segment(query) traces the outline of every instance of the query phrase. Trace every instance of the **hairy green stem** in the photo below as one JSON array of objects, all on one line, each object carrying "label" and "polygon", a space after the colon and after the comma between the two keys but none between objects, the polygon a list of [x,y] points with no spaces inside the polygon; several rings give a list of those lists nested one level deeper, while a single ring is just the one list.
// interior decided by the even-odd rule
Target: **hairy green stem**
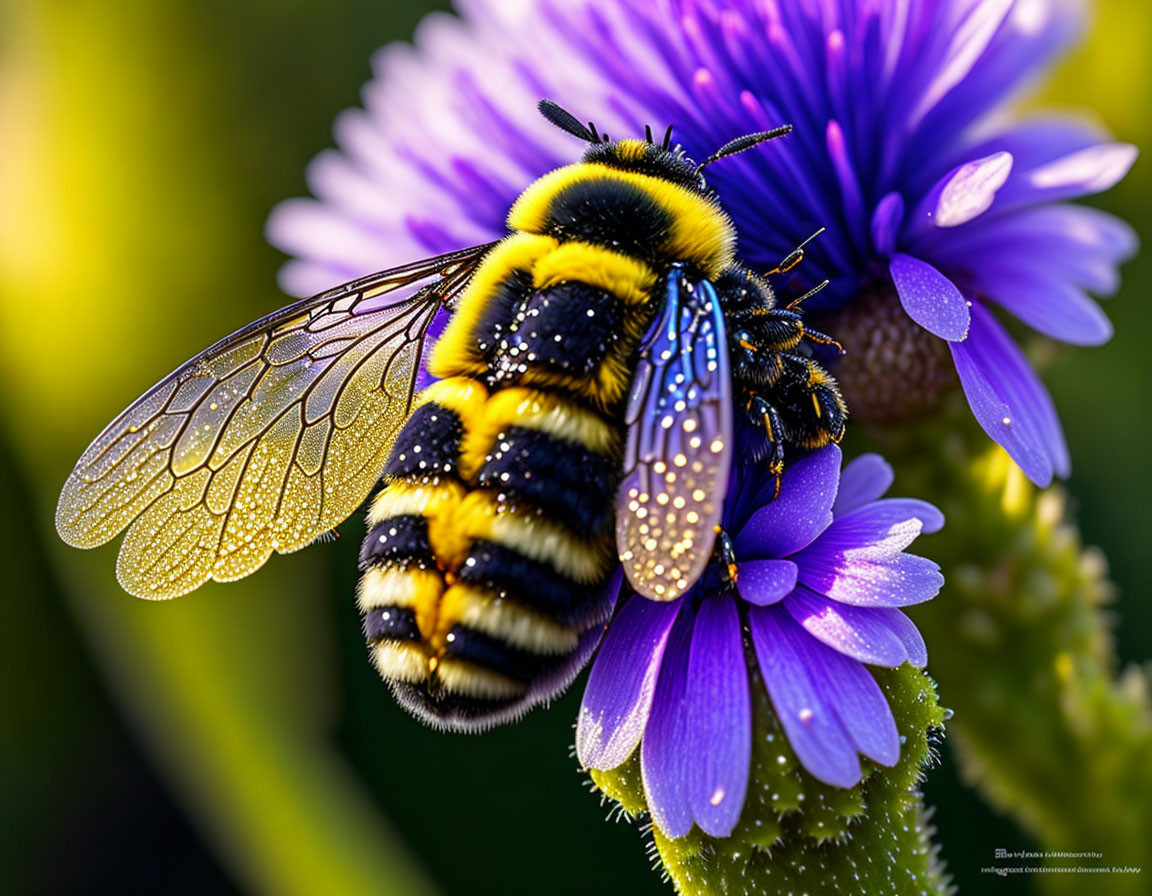
[{"label": "hairy green stem", "polygon": [[[739,894],[852,893],[867,896],[945,893],[948,885],[930,839],[931,830],[917,786],[945,716],[937,703],[934,684],[924,673],[907,665],[896,670],[874,670],[894,712],[902,740],[901,758],[891,770],[866,762],[865,780],[856,788],[842,789],[821,784],[804,771],[790,748],[761,683],[753,673],[754,715],[753,753],[749,791],[741,818],[732,836],[722,839],[707,836],[696,827],[685,837],[669,839],[651,826],[653,851],[678,892],[687,896],[735,896]],[[613,772],[591,772],[597,786],[631,816],[647,812],[638,760],[636,755]]]},{"label": "hairy green stem", "polygon": [[[1103,853],[1101,860],[1050,857],[1049,866],[1140,866],[1152,841],[1152,715],[1146,671],[1131,668],[1119,675],[1104,608],[1112,594],[1101,553],[1083,547],[1068,514],[1062,489],[1036,490],[1000,448],[978,440],[959,422],[945,439],[927,430],[885,449],[897,472],[896,493],[930,496],[948,517],[945,530],[933,540],[932,555],[943,567],[947,585],[939,598],[911,611],[929,643],[931,668],[956,715],[948,728],[964,773],[992,805],[1011,814],[1049,850]],[[1091,874],[1092,893],[1131,894],[1148,892],[1147,874]],[[1036,874],[1036,884],[1045,892],[1056,894],[1086,892],[1084,874]]]}]

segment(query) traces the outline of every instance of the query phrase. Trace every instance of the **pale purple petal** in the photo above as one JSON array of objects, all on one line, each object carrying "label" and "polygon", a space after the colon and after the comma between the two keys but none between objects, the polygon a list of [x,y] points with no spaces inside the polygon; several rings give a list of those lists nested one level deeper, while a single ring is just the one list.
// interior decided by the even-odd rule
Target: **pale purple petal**
[{"label": "pale purple petal", "polygon": [[1007,180],[1013,165],[1013,159],[1010,153],[1001,151],[966,163],[954,169],[930,192],[926,210],[930,223],[939,228],[952,228],[969,222],[986,212],[993,204],[997,192]]},{"label": "pale purple petal", "polygon": [[799,582],[818,593],[847,604],[868,607],[902,607],[924,602],[936,596],[944,583],[937,564],[923,557],[904,553],[882,560],[854,559],[849,552],[814,551],[796,559],[800,569]]},{"label": "pale purple petal", "polygon": [[918,101],[907,117],[913,127],[936,105],[969,74],[994,37],[1012,6],[1014,0],[985,0],[971,5],[967,14],[949,36],[948,44],[931,61],[940,63],[932,78],[916,85],[922,91]]},{"label": "pale purple petal", "polygon": [[1061,280],[1099,295],[1112,295],[1120,285],[1117,265],[1131,257],[1138,245],[1134,232],[1124,222],[1099,210],[1064,204],[1048,204],[1007,215],[995,216],[975,227],[949,232],[946,237],[937,232],[918,244],[917,251],[941,265],[967,266],[973,257],[982,260],[971,271],[975,293],[994,295],[1005,276],[1042,274],[1048,279]]},{"label": "pale purple petal", "polygon": [[691,608],[686,606],[679,616],[671,634],[665,651],[648,724],[644,731],[641,749],[641,769],[647,804],[654,821],[665,835],[671,838],[684,836],[691,830],[693,819],[689,798],[690,767],[696,759],[685,746],[688,741],[689,707],[686,697],[690,647],[695,616]]},{"label": "pale purple petal", "polygon": [[883,614],[889,612],[889,608],[863,608],[839,603],[801,586],[782,604],[790,614],[808,633],[830,647],[847,656],[862,662],[892,667],[898,666],[909,658],[904,641],[894,632]]},{"label": "pale purple petal", "polygon": [[1067,475],[1070,465],[1065,440],[1048,393],[1019,349],[987,310],[977,305],[973,307],[972,335],[965,342],[950,344],[961,384],[975,416],[987,433],[1005,449],[1037,485],[1046,486],[1054,474]]},{"label": "pale purple petal", "polygon": [[612,769],[623,763],[637,746],[647,722],[661,662],[669,634],[682,602],[655,602],[635,595],[625,603],[610,626],[589,676],[578,718],[576,737],[577,756],[582,765],[589,768]]},{"label": "pale purple petal", "polygon": [[907,519],[914,518],[922,522],[922,534],[932,534],[943,528],[945,521],[943,514],[934,505],[918,499],[898,498],[886,498],[873,502],[872,506],[880,508],[891,515],[893,519],[903,518]]},{"label": "pale purple petal", "polygon": [[824,646],[822,661],[814,670],[814,677],[822,678],[827,702],[833,706],[842,725],[859,752],[884,766],[893,766],[899,758],[900,748],[899,734],[891,710],[882,691],[869,671],[860,663]]},{"label": "pale purple petal", "polygon": [[791,592],[797,583],[798,569],[796,564],[788,560],[767,559],[740,561],[738,568],[738,592],[741,599],[756,605],[765,606],[778,602]]},{"label": "pale purple petal", "polygon": [[1002,212],[1100,192],[1111,187],[1125,175],[1135,161],[1139,151],[1130,144],[1110,143],[1098,129],[1080,120],[1056,119],[1040,119],[1021,123],[987,141],[986,148],[1011,152],[1016,161],[1012,174],[998,194],[993,206],[993,212]]},{"label": "pale purple petal", "polygon": [[1028,180],[1032,187],[1046,192],[1049,199],[1055,191],[1060,196],[1080,196],[1107,190],[1120,181],[1128,172],[1138,156],[1138,147],[1123,143],[1105,143],[1076,151],[1035,168],[1029,173]]},{"label": "pale purple petal", "polygon": [[1100,128],[1081,117],[1047,114],[1028,117],[990,134],[984,141],[964,149],[967,158],[1001,152],[1008,152],[1014,159],[1013,172],[994,203],[997,210],[1016,203],[1023,193],[1031,192],[1028,182],[1030,173],[1056,160],[1104,143],[1107,138]]},{"label": "pale purple petal", "polygon": [[1046,449],[1040,442],[1040,437],[1025,426],[1019,407],[1010,406],[1002,388],[998,388],[993,379],[997,373],[994,367],[984,362],[973,349],[973,344],[952,345],[953,358],[962,387],[973,414],[987,434],[1003,447],[1029,478],[1037,485],[1045,488],[1051,481],[1054,472]]},{"label": "pale purple petal", "polygon": [[751,559],[785,557],[812,542],[832,521],[831,508],[837,492],[841,454],[837,445],[830,445],[792,463],[784,476],[779,497],[754,513],[735,538],[735,546],[739,556]]},{"label": "pale purple petal", "polygon": [[904,204],[902,196],[897,193],[889,193],[878,202],[872,216],[871,227],[871,237],[876,250],[881,256],[889,256],[893,251],[897,236],[904,219]]},{"label": "pale purple petal", "polygon": [[1099,345],[1108,341],[1113,333],[1112,325],[1099,305],[1074,285],[1042,268],[1034,269],[1005,269],[994,263],[980,271],[980,280],[986,295],[1037,331],[1056,339],[1075,345]]},{"label": "pale purple petal", "polygon": [[917,499],[888,498],[870,502],[847,513],[838,515],[832,525],[805,552],[833,548],[860,548],[881,547],[889,552],[902,549],[912,542],[905,538],[914,538],[922,532],[929,533],[938,531],[943,527],[944,517],[934,505]]},{"label": "pale purple petal", "polygon": [[922,530],[920,520],[891,507],[875,502],[837,518],[812,544],[794,556],[796,563],[803,567],[811,555],[835,553],[858,559],[884,560],[899,554],[919,536]]},{"label": "pale purple petal", "polygon": [[966,338],[969,326],[969,303],[950,279],[926,262],[908,255],[897,253],[892,258],[889,268],[902,305],[912,319],[936,336],[954,342]]},{"label": "pale purple petal", "polygon": [[896,636],[900,638],[906,649],[908,661],[918,667],[924,667],[927,662],[927,652],[924,638],[914,623],[900,610],[893,608],[876,608],[872,612],[882,615],[890,629]]},{"label": "pale purple petal", "polygon": [[380,268],[379,247],[377,241],[354,221],[325,204],[310,199],[296,199],[283,202],[275,209],[266,226],[266,230],[269,240],[287,251],[310,257],[316,257],[350,272],[347,279],[352,279]]},{"label": "pale purple petal", "polygon": [[835,651],[823,646],[804,631],[781,606],[750,609],[748,615],[753,644],[764,682],[792,749],[805,768],[818,779],[834,786],[852,787],[860,780],[861,770],[853,741],[842,725],[821,678],[814,677],[816,672]]},{"label": "pale purple petal", "polygon": [[735,600],[727,595],[705,598],[698,608],[690,655],[686,700],[690,727],[683,748],[689,754],[689,800],[696,823],[707,834],[717,837],[727,837],[736,825],[744,802],[749,770],[751,743],[751,708],[740,623]]},{"label": "pale purple petal", "polygon": [[1063,204],[1047,204],[982,221],[978,227],[963,228],[945,233],[938,231],[917,242],[915,250],[941,267],[969,265],[972,258],[981,258],[980,264],[970,271],[976,294],[994,293],[1003,272],[1024,273],[1042,271],[1048,277],[1060,279],[1098,295],[1112,295],[1120,284],[1117,265],[1131,257],[1139,246],[1134,232],[1119,219],[1098,210]]},{"label": "pale purple petal", "polygon": [[839,516],[881,497],[890,487],[894,479],[893,469],[880,454],[868,453],[854,459],[844,467],[841,473],[840,483],[837,496],[832,509],[835,516]]}]

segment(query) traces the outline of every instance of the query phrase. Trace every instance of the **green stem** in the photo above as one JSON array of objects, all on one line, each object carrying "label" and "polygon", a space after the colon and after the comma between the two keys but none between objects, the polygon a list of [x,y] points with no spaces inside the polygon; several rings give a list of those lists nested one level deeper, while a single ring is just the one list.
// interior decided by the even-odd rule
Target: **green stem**
[{"label": "green stem", "polygon": [[[732,836],[722,839],[706,836],[696,827],[686,836],[671,841],[653,826],[651,830],[656,855],[679,893],[688,896],[740,894],[852,893],[867,896],[946,893],[948,884],[937,857],[918,784],[945,714],[937,704],[934,683],[923,673],[907,665],[900,668],[874,670],[893,710],[903,740],[900,760],[891,770],[866,762],[865,780],[856,788],[840,789],[820,783],[803,770],[789,746],[757,674],[751,675],[754,698],[754,742],[749,790],[740,822]],[[610,772],[591,772],[596,785],[631,816],[646,812],[638,759],[635,755],[624,766]]]},{"label": "green stem", "polygon": [[[1012,814],[1049,850],[1102,852],[1104,866],[1142,865],[1152,838],[1152,710],[1146,673],[1133,668],[1116,677],[1116,660],[1103,607],[1112,595],[1101,553],[1084,547],[1068,517],[1062,489],[1036,490],[1000,448],[977,442],[959,422],[943,440],[935,429],[885,449],[897,472],[896,493],[929,496],[944,510],[948,525],[933,541],[932,555],[943,567],[947,585],[939,598],[911,612],[929,642],[931,667],[956,714],[948,728],[966,776],[993,805]],[[1147,893],[1147,880],[1136,874],[1093,874],[1092,893]],[[1050,894],[1084,892],[1082,875],[1038,874],[1037,884]],[[1091,860],[1053,859],[1051,865],[1097,864]]]}]

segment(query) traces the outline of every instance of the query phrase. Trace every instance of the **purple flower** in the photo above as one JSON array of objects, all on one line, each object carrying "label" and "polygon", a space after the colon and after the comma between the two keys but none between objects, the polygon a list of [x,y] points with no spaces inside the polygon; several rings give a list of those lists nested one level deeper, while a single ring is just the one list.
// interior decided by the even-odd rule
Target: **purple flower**
[{"label": "purple flower", "polygon": [[[535,103],[553,97],[615,136],[638,136],[644,124],[673,124],[688,153],[700,159],[731,137],[789,121],[797,128],[790,138],[712,167],[710,177],[738,226],[742,256],[750,263],[768,268],[821,225],[829,230],[810,247],[806,278],[832,283],[810,306],[828,313],[879,293],[900,304],[928,345],[918,355],[952,360],[977,421],[1039,485],[1069,470],[1068,454],[1051,399],[1027,360],[989,308],[999,306],[1039,333],[1080,345],[1106,342],[1111,325],[1087,292],[1106,295],[1117,289],[1117,265],[1136,248],[1131,229],[1111,216],[1065,202],[1113,186],[1133,164],[1135,147],[1111,142],[1084,122],[1048,117],[1017,121],[1005,115],[1005,104],[1083,30],[1077,0],[743,0],[622,0],[611,4],[584,0],[460,0],[461,19],[435,14],[422,23],[413,46],[393,45],[378,53],[362,110],[347,110],[335,124],[340,151],[321,153],[308,172],[316,199],[285,202],[271,216],[269,238],[298,259],[286,264],[281,281],[288,291],[304,295],[393,263],[492,239],[503,232],[506,209],[532,178],[575,159],[581,147],[537,116]],[[836,332],[852,347],[864,334]],[[921,380],[939,380],[946,367]]]},{"label": "purple flower", "polygon": [[840,471],[841,450],[831,445],[793,464],[785,474],[779,499],[770,501],[775,482],[767,474],[747,476],[728,496],[724,524],[736,551],[738,594],[700,584],[677,601],[659,604],[634,594],[622,601],[592,667],[579,717],[576,744],[583,766],[609,770],[622,764],[639,747],[646,800],[655,822],[668,837],[683,836],[696,824],[711,836],[729,836],[740,817],[748,781],[753,728],[745,643],[749,637],[768,694],[798,759],[818,780],[847,788],[862,779],[858,753],[888,767],[898,761],[900,746],[895,720],[880,688],[864,665],[926,664],[925,644],[913,623],[897,608],[929,600],[944,582],[937,564],[904,551],[921,532],[934,532],[944,524],[940,512],[927,502],[880,498],[892,482],[892,469],[878,455],[864,455]]}]

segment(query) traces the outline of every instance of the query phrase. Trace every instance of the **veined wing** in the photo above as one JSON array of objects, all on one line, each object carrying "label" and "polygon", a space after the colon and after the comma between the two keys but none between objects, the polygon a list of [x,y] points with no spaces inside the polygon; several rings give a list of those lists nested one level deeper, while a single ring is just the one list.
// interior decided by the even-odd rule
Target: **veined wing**
[{"label": "veined wing", "polygon": [[629,431],[623,478],[617,497],[617,547],[630,583],[637,592],[655,600],[675,600],[701,576],[711,556],[728,482],[733,442],[729,361],[724,321],[716,291],[708,281],[693,283],[676,267],[668,278],[666,299],[662,311],[643,342],[626,414]]},{"label": "veined wing", "polygon": [[146,598],[170,598],[189,592],[208,580],[233,581],[256,571],[274,551],[285,553],[299,549],[346,518],[365,499],[379,477],[397,432],[410,412],[426,334],[435,314],[462,289],[492,244],[444,255],[368,276],[291,305],[245,327],[193,358],[144,394],[97,437],[81,457],[64,486],[55,515],[58,533],[71,546],[90,548],[105,543],[127,528],[117,564],[118,579],[127,592]]}]

